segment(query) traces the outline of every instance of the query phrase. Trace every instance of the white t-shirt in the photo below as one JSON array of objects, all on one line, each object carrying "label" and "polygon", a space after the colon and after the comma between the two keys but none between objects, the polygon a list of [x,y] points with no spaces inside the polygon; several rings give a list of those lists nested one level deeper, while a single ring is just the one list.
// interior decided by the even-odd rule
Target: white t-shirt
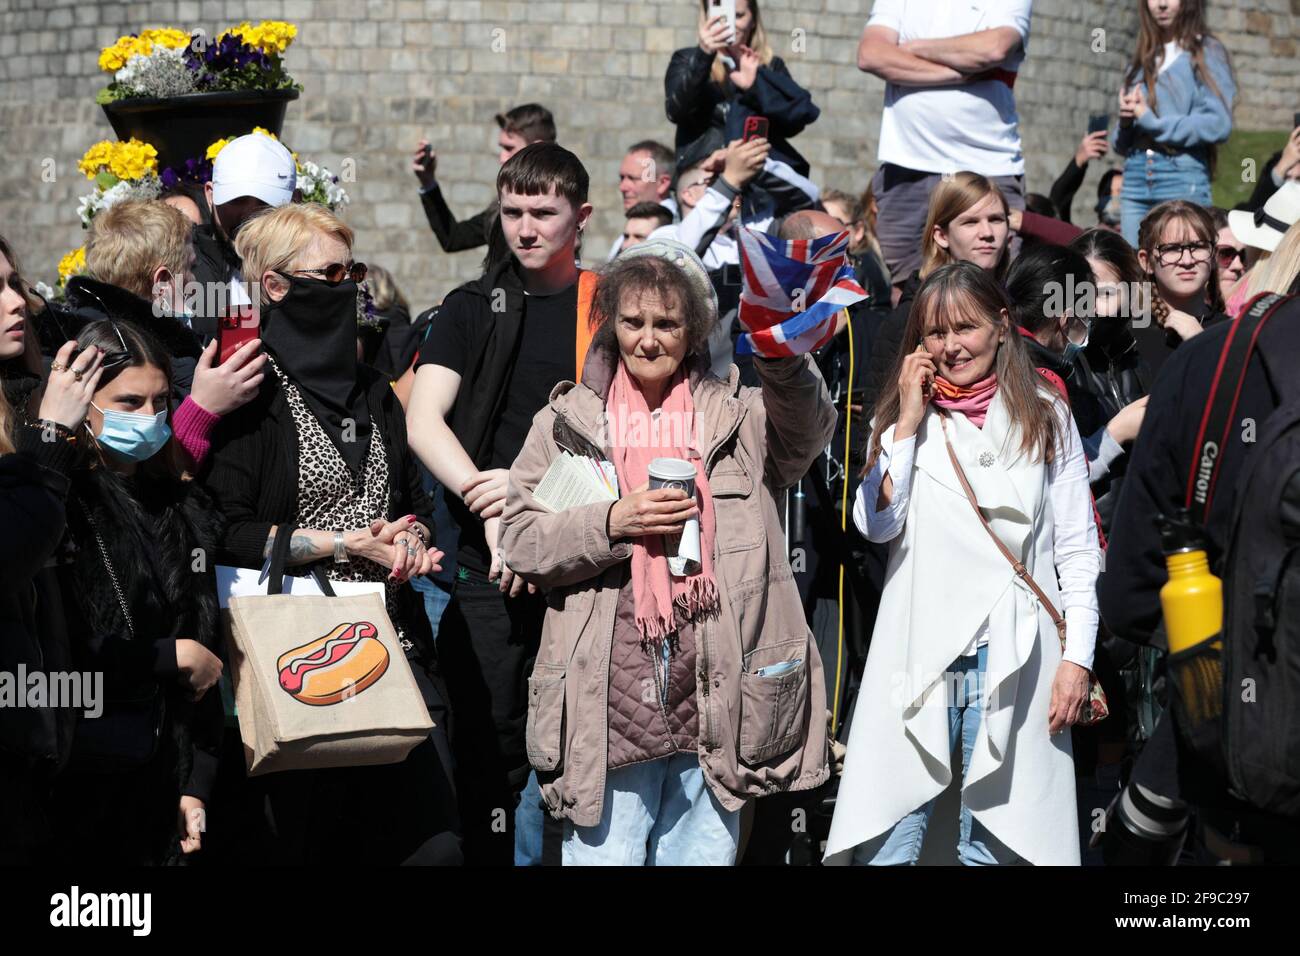
[{"label": "white t-shirt", "polygon": [[1163,56],[1158,69],[1158,73],[1163,73],[1179,59],[1183,52],[1182,48],[1177,41],[1170,41],[1164,44]]},{"label": "white t-shirt", "polygon": [[[1000,80],[988,79],[951,86],[921,87],[886,84],[878,153],[879,161],[926,172],[939,173],[969,170],[988,176],[1023,175],[1024,165],[1014,95],[1010,86]],[[1020,33],[1023,44],[999,65],[1012,74],[1019,70],[1028,40],[1032,0],[875,0],[867,26],[885,26],[897,32],[900,41],[951,37],[1001,27],[1012,27]]]}]

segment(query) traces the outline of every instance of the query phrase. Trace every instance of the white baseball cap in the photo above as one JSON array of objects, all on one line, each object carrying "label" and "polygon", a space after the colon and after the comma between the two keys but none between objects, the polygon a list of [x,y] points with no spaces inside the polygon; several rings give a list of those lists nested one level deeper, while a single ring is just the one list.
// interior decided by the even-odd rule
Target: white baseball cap
[{"label": "white baseball cap", "polygon": [[1284,235],[1300,218],[1300,182],[1288,181],[1281,186],[1261,208],[1252,213],[1244,210],[1233,210],[1228,213],[1229,227],[1234,236],[1246,245],[1272,252],[1276,251]]},{"label": "white baseball cap", "polygon": [[290,202],[296,185],[296,163],[288,149],[281,143],[259,133],[252,133],[232,139],[218,154],[213,165],[213,202],[219,205],[247,196],[259,199],[273,207],[283,206]]}]

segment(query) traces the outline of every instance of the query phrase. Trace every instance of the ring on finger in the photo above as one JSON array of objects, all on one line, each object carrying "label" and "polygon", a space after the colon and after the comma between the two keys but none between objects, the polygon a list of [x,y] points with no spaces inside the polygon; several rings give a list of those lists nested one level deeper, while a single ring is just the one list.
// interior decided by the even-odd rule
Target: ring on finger
[{"label": "ring on finger", "polygon": [[50,367],[52,372],[70,371],[69,367],[57,361],[52,362]]}]

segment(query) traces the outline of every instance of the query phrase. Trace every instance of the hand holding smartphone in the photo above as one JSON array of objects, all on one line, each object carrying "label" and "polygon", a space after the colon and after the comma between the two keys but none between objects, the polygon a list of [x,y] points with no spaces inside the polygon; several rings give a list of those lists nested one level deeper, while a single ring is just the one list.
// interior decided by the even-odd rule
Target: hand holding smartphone
[{"label": "hand holding smartphone", "polygon": [[255,318],[251,305],[234,306],[231,314],[219,318],[218,325],[218,365],[226,362],[232,354],[245,344],[259,336],[259,325]]},{"label": "hand holding smartphone", "polygon": [[735,0],[710,0],[708,20],[721,15],[725,20],[729,29],[728,45],[735,44],[738,40],[736,27],[737,17]]},{"label": "hand holding smartphone", "polygon": [[757,115],[746,117],[743,132],[743,141],[748,142],[756,138],[768,139],[770,123],[767,117]]}]

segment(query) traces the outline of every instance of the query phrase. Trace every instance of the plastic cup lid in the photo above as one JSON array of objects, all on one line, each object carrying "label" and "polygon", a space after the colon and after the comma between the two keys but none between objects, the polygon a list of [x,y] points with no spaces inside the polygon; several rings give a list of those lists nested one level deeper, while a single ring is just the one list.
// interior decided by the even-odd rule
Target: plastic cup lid
[{"label": "plastic cup lid", "polygon": [[693,480],[696,475],[695,466],[690,462],[682,459],[666,457],[652,459],[648,469],[649,475],[655,478],[673,480]]}]

